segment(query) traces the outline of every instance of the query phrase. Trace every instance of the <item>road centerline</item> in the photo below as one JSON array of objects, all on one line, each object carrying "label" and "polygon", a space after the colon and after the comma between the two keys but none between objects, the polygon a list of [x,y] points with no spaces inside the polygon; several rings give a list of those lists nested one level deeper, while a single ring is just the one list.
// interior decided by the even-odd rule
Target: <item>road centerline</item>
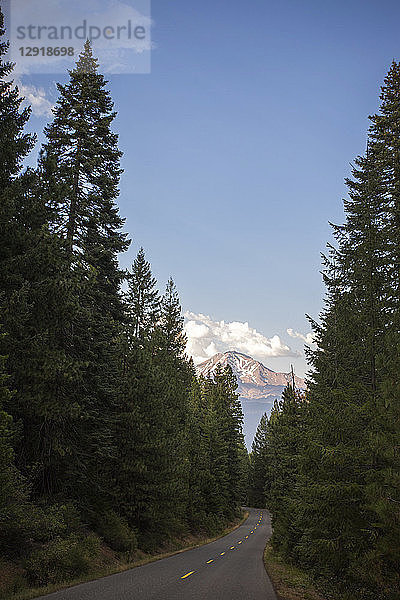
[{"label": "road centerline", "polygon": [[196,571],[191,571],[185,574],[186,575],[181,576],[181,579],[184,579],[188,577]]}]

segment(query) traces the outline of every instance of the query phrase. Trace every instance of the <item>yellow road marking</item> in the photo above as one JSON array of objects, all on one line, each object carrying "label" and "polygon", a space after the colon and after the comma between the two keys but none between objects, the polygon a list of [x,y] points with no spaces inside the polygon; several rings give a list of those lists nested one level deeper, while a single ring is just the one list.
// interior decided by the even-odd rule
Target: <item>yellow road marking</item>
[{"label": "yellow road marking", "polygon": [[241,544],[242,542],[243,541],[239,541],[238,544]]},{"label": "yellow road marking", "polygon": [[229,550],[232,550],[236,547],[233,546],[229,548],[231,549]]},{"label": "yellow road marking", "polygon": [[223,556],[225,553],[226,552],[223,552],[219,555]]},{"label": "yellow road marking", "polygon": [[247,540],[249,536],[247,534],[246,538]]},{"label": "yellow road marking", "polygon": [[211,560],[207,561],[207,565],[208,564],[213,562],[213,559],[209,559]]},{"label": "yellow road marking", "polygon": [[253,531],[249,532],[252,534],[255,532]]},{"label": "yellow road marking", "polygon": [[194,573],[194,571],[190,571],[192,572],[189,572],[183,576],[182,575],[181,579],[185,579],[186,578],[192,574]]}]

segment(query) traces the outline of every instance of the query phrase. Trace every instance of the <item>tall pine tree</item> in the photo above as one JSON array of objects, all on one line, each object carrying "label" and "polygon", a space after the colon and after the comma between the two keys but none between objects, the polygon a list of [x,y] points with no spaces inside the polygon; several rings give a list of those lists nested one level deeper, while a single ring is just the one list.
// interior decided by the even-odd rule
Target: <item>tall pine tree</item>
[{"label": "tall pine tree", "polygon": [[140,248],[128,277],[128,291],[126,295],[126,300],[128,308],[128,316],[130,324],[130,328],[134,337],[141,339],[148,338],[158,321],[160,312],[160,299],[158,291],[155,287],[156,281],[151,272],[150,263],[146,260],[143,248]]}]

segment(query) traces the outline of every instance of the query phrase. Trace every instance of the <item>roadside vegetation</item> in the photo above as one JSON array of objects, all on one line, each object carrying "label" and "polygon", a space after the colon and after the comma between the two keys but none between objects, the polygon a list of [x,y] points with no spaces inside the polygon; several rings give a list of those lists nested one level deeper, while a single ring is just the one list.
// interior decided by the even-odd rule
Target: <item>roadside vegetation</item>
[{"label": "roadside vegetation", "polygon": [[22,568],[4,561],[0,562],[0,590],[2,594],[1,598],[5,600],[27,600],[59,590],[140,566],[207,544],[234,531],[247,519],[248,513],[244,512],[242,517],[230,523],[216,536],[208,537],[204,534],[191,534],[181,538],[171,539],[151,554],[138,550],[131,553],[119,553],[102,544],[98,553],[87,565],[87,569],[78,575],[62,574],[59,581],[39,587],[31,587]]},{"label": "roadside vegetation", "polygon": [[316,588],[315,584],[308,573],[291,564],[286,562],[278,552],[273,548],[272,544],[268,543],[264,552],[264,563],[269,576],[275,590],[278,596],[279,600],[331,600],[327,597],[322,596]]}]

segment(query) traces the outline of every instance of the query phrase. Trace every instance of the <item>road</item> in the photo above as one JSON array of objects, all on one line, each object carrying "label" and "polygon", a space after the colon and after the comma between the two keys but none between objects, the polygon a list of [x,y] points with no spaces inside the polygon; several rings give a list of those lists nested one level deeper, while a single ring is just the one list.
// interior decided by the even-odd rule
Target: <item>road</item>
[{"label": "road", "polygon": [[266,511],[249,509],[249,517],[239,528],[227,535],[209,544],[139,567],[41,597],[47,600],[277,600],[275,593],[265,571],[262,558],[265,545],[271,534],[270,517]]}]

